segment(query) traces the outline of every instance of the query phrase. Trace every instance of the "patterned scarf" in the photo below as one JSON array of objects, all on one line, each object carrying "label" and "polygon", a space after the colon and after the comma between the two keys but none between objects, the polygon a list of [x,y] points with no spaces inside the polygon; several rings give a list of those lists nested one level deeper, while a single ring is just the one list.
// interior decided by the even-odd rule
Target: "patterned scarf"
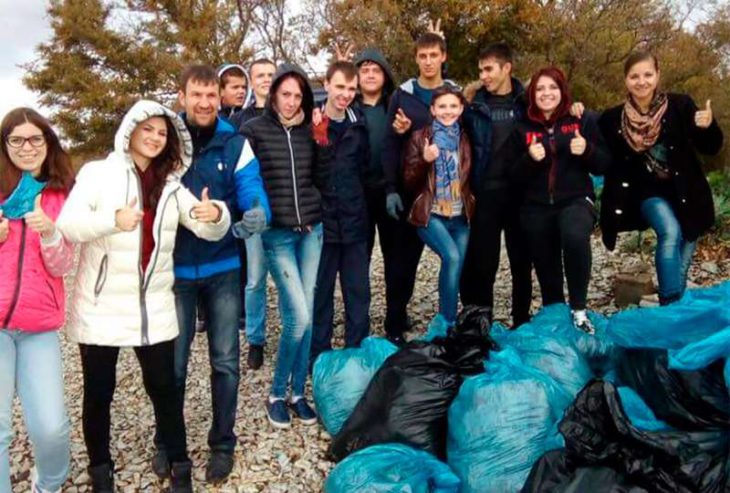
[{"label": "patterned scarf", "polygon": [[45,188],[46,184],[35,179],[30,172],[24,171],[18,184],[11,194],[8,197],[6,201],[0,204],[0,208],[3,212],[3,217],[10,219],[20,219],[27,213],[33,211],[36,197]]},{"label": "patterned scarf", "polygon": [[624,138],[630,147],[637,152],[643,152],[654,146],[661,132],[661,121],[667,109],[668,103],[667,97],[665,93],[659,93],[651,102],[648,113],[643,113],[634,102],[631,96],[627,96],[622,113],[621,125]]},{"label": "patterned scarf", "polygon": [[305,115],[303,110],[301,106],[297,113],[290,119],[286,119],[282,114],[277,112],[278,118],[280,123],[286,128],[290,128],[296,126],[300,124],[304,121]]},{"label": "patterned scarf", "polygon": [[435,190],[436,194],[434,204],[434,211],[438,214],[450,218],[453,214],[453,206],[461,202],[459,168],[459,157],[458,153],[461,131],[458,121],[450,126],[446,126],[434,119],[432,125],[433,134],[432,141],[439,149],[439,155],[434,164],[436,184]]}]

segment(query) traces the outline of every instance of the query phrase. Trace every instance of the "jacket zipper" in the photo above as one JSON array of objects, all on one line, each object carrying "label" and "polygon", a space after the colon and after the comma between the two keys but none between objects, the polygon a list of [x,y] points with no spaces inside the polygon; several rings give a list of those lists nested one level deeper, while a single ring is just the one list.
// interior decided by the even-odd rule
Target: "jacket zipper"
[{"label": "jacket zipper", "polygon": [[285,133],[286,131],[290,154],[293,182],[293,190],[294,194],[295,210],[299,227],[303,226],[300,213],[299,207],[297,185],[296,172],[293,149],[292,147],[290,129],[284,128]]},{"label": "jacket zipper", "polygon": [[26,225],[25,221],[22,221],[21,240],[19,254],[17,275],[16,277],[17,281],[11,304],[2,327],[8,329],[8,325],[17,306],[19,298],[24,260],[24,253],[26,242]]},{"label": "jacket zipper", "polygon": [[556,162],[557,158],[557,147],[554,136],[553,129],[548,129],[548,140],[550,148],[551,153],[550,160],[550,170],[549,168],[548,182],[549,202],[552,206],[554,203],[554,187],[556,178],[557,170]]},{"label": "jacket zipper", "polygon": [[107,268],[108,260],[108,254],[104,254],[101,260],[94,288],[94,305],[97,305],[100,294],[106,281]]},{"label": "jacket zipper", "polygon": [[[144,285],[144,274],[141,263],[143,248],[143,226],[140,222],[139,227],[139,261],[137,267],[138,267],[139,285],[139,299],[141,315],[141,344],[144,346],[149,345],[148,328],[148,317],[146,305],[145,294],[143,287]],[[139,198],[138,202],[140,210],[144,212],[144,199],[140,176],[134,168],[133,172],[137,179],[138,196]]]}]

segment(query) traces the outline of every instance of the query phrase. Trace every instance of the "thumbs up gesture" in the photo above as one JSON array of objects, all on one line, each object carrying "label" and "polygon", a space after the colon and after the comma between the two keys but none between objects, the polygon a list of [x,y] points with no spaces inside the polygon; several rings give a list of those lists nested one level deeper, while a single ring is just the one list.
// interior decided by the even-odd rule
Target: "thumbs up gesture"
[{"label": "thumbs up gesture", "polygon": [[530,145],[528,148],[528,152],[530,156],[533,160],[537,162],[541,161],[545,158],[546,154],[545,148],[544,148],[543,144],[539,142],[536,135],[533,135]]},{"label": "thumbs up gesture", "polygon": [[412,122],[406,115],[401,108],[398,108],[392,126],[394,130],[397,134],[402,135],[406,133],[410,129]]},{"label": "thumbs up gesture", "polygon": [[423,151],[423,158],[426,162],[431,163],[435,161],[440,156],[439,150],[436,144],[429,143],[428,139],[425,140]]},{"label": "thumbs up gesture", "polygon": [[9,220],[4,217],[2,209],[0,212],[0,244],[6,241],[9,235]]},{"label": "thumbs up gesture", "polygon": [[582,136],[579,129],[576,129],[574,137],[570,140],[570,150],[573,155],[580,156],[584,154],[586,149],[587,145],[586,139]]},{"label": "thumbs up gesture", "polygon": [[33,211],[29,212],[24,215],[24,219],[28,228],[45,238],[50,238],[55,231],[55,226],[52,220],[46,215],[41,206],[41,194],[38,194],[35,199]]},{"label": "thumbs up gesture", "polygon": [[708,99],[704,110],[700,110],[695,113],[695,125],[700,128],[706,129],[711,125],[713,118],[713,113],[711,107],[711,100]]},{"label": "thumbs up gesture", "polygon": [[221,216],[221,210],[210,200],[209,195],[208,186],[202,189],[201,197],[201,201],[193,207],[192,212],[193,217],[200,222],[206,223],[211,222],[217,222]]},{"label": "thumbs up gesture", "polygon": [[136,208],[138,201],[137,197],[134,197],[129,203],[122,208],[116,211],[115,216],[115,226],[122,231],[129,232],[135,229],[142,219],[144,212]]}]

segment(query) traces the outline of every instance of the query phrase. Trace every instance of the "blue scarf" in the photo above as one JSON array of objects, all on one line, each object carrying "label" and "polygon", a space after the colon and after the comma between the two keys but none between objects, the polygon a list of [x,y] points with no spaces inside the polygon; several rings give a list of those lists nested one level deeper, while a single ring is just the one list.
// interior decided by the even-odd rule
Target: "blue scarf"
[{"label": "blue scarf", "polygon": [[459,159],[458,152],[461,134],[460,124],[457,122],[447,127],[435,119],[432,123],[433,136],[431,141],[439,148],[439,155],[434,164],[436,182],[434,207],[437,214],[449,217],[453,216],[452,205],[456,202],[461,202],[460,194],[461,190],[459,172]]},{"label": "blue scarf", "polygon": [[36,196],[42,192],[46,185],[46,182],[41,182],[35,179],[30,172],[24,171],[18,184],[5,202],[0,205],[0,208],[3,212],[3,217],[10,219],[20,219],[27,213],[33,211]]}]

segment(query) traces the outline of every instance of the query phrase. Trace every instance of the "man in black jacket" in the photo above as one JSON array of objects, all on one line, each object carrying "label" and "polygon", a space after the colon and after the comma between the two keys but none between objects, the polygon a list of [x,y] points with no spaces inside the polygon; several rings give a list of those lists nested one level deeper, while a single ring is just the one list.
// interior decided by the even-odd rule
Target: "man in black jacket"
[{"label": "man in black jacket", "polygon": [[403,332],[408,329],[407,306],[413,292],[417,270],[424,244],[418,236],[415,228],[406,221],[405,214],[414,198],[409,196],[403,188],[401,166],[402,147],[407,143],[412,131],[422,128],[431,123],[430,104],[433,91],[446,84],[456,85],[442,78],[442,67],[446,60],[446,43],[439,34],[429,32],[420,36],[416,41],[415,56],[420,76],[405,81],[395,92],[390,99],[382,156],[386,196],[386,208],[389,215],[399,222],[394,231],[394,250],[393,269],[386,271],[386,300],[387,308],[385,326],[387,336],[396,343],[401,343]]},{"label": "man in black jacket", "polygon": [[511,164],[501,157],[501,150],[515,126],[526,115],[526,102],[522,85],[511,76],[513,57],[511,49],[506,44],[495,44],[484,49],[479,56],[479,68],[482,85],[464,114],[464,125],[472,145],[472,180],[476,203],[475,216],[471,223],[469,244],[461,281],[461,297],[463,305],[472,304],[493,308],[493,290],[500,259],[501,235],[504,230],[512,280],[512,310],[513,328],[529,321],[532,292],[531,263],[526,243],[521,232],[519,216],[523,193],[508,177]]},{"label": "man in black jacket", "polygon": [[338,272],[345,306],[345,347],[357,347],[369,333],[369,315],[370,295],[367,256],[367,236],[368,228],[367,211],[362,179],[368,164],[368,134],[364,119],[358,110],[350,106],[354,100],[358,82],[358,72],[354,63],[338,61],[329,66],[324,86],[328,96],[321,109],[321,121],[312,128],[317,147],[317,184],[322,196],[322,219],[324,234],[324,243],[320,260],[314,300],[311,357],[312,365],[321,352],[331,349],[334,313],[334,290]]}]

